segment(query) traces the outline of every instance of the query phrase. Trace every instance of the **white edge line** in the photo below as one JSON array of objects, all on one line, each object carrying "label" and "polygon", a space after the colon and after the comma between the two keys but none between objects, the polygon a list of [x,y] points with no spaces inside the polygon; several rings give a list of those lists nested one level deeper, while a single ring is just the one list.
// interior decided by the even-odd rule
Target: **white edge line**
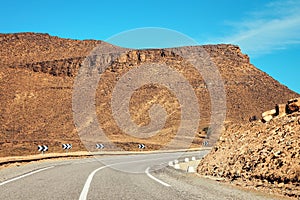
[{"label": "white edge line", "polygon": [[12,182],[25,177],[29,176],[42,171],[49,169],[54,167],[55,166],[52,166],[48,167],[37,170],[31,172],[17,177],[10,179],[1,183],[0,182],[0,186],[4,185],[10,182]]},{"label": "white edge line", "polygon": [[[80,195],[79,200],[86,200],[89,190],[90,185],[95,174],[99,171],[105,168],[116,165],[123,164],[133,163],[145,161],[154,160],[160,160],[158,159],[147,159],[143,160],[139,160],[126,162],[115,163],[108,165],[103,166],[93,171],[88,177],[88,178],[85,183],[82,191]],[[148,172],[149,176],[149,175],[151,176],[153,180],[155,180],[164,185],[168,187],[170,187],[170,185],[161,181],[158,179],[154,177]],[[147,171],[148,168],[148,171],[149,171],[148,167],[146,170]]]},{"label": "white edge line", "polygon": [[147,175],[147,176],[161,184],[167,187],[168,187],[172,186],[158,179],[150,174],[149,171],[150,167],[148,167],[145,171],[145,172]]},{"label": "white edge line", "polygon": [[79,200],[86,200],[87,198],[88,193],[90,185],[94,176],[98,171],[103,169],[107,167],[109,167],[109,165],[105,166],[103,166],[95,170],[89,175],[87,180],[86,181],[84,186],[80,195]]}]

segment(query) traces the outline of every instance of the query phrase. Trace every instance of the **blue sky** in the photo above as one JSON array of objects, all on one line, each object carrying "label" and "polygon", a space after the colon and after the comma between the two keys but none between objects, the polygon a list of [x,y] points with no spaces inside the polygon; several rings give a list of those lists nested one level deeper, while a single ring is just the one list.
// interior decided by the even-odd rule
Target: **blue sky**
[{"label": "blue sky", "polygon": [[[244,53],[248,54],[252,63],[260,69],[266,72],[290,88],[300,93],[299,75],[298,71],[300,60],[300,0],[282,0],[268,1],[254,0],[250,1],[242,0],[214,0],[210,1],[198,0],[187,0],[183,1],[175,0],[166,1],[156,0],[138,0],[118,1],[114,0],[106,1],[97,0],[75,1],[67,0],[63,1],[53,0],[40,1],[36,0],[28,1],[15,0],[1,2],[0,23],[0,33],[25,32],[41,32],[65,38],[82,39],[95,39],[106,40],[121,32],[138,28],[149,27],[157,27],[174,30],[188,36],[201,44],[233,43],[239,45]],[[166,47],[173,46],[169,43],[165,43]],[[183,45],[187,41],[180,41]],[[148,39],[153,36],[149,34]]]}]

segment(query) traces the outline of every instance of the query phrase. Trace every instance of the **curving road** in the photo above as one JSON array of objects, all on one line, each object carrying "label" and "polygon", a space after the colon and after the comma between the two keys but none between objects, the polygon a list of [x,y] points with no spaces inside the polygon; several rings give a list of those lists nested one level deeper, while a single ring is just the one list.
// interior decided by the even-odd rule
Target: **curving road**
[{"label": "curving road", "polygon": [[203,151],[198,152],[178,153],[166,153],[139,155],[110,156],[84,159],[77,159],[61,161],[53,161],[32,163],[18,167],[5,168],[0,171],[0,199],[62,199],[66,200],[71,199],[141,199],[145,200],[159,199],[164,200],[185,199],[189,200],[194,199],[257,199],[277,199],[277,198],[259,193],[255,193],[248,191],[235,188],[231,186],[206,179],[200,178],[194,174],[189,174],[166,167],[168,162],[177,159],[181,160],[187,157],[195,156],[199,158],[204,156],[207,152]]}]

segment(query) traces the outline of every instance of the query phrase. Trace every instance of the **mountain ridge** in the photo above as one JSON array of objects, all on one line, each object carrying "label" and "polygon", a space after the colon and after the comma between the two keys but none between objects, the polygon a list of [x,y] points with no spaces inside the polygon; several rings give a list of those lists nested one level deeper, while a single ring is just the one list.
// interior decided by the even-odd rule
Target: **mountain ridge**
[{"label": "mountain ridge", "polygon": [[[8,34],[0,35],[0,95],[0,101],[2,106],[0,116],[0,156],[32,154],[37,153],[36,145],[43,143],[50,144],[50,151],[61,152],[61,143],[73,143],[73,150],[81,150],[85,148],[78,135],[78,131],[73,122],[72,99],[74,80],[84,60],[96,46],[106,42],[94,40],[80,40],[64,39],[46,34],[24,33],[20,34]],[[197,133],[192,146],[201,146],[209,125],[210,111],[210,96],[203,77],[196,75],[195,69],[182,58],[172,54],[172,49],[153,49],[131,50],[113,61],[103,74],[103,81],[98,85],[96,97],[97,119],[102,127],[107,132],[109,139],[125,150],[137,150],[137,144],[143,142],[149,150],[159,149],[170,141],[176,134],[180,117],[180,109],[175,97],[160,87],[153,85],[146,86],[136,92],[131,102],[132,118],[135,123],[144,125],[149,123],[148,111],[151,106],[157,103],[163,105],[169,113],[167,123],[162,131],[155,137],[150,140],[134,138],[123,133],[115,123],[110,110],[110,101],[114,83],[127,72],[144,63],[157,63],[162,64],[166,63],[179,72],[187,79],[192,86],[199,100],[201,117]],[[247,123],[249,118],[254,115],[259,116],[263,111],[271,109],[276,102],[281,102],[299,95],[277,81],[251,64],[248,56],[243,54],[240,48],[234,45],[226,44],[176,48],[186,52],[204,49],[218,69],[224,81],[227,100],[226,108],[219,108],[225,110],[227,116],[226,123]]]}]

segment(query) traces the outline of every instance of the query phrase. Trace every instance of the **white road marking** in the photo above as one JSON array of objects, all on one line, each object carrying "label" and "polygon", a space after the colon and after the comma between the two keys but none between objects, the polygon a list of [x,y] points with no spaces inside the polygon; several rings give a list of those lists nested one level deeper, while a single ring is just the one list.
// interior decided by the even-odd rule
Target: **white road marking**
[{"label": "white road marking", "polygon": [[0,186],[4,185],[10,182],[12,182],[25,177],[29,176],[42,171],[49,169],[54,167],[55,166],[52,166],[44,168],[34,171],[33,171],[29,173],[19,176],[9,180],[5,181],[1,183],[0,182]]},{"label": "white road marking", "polygon": [[88,177],[88,179],[87,179],[82,191],[80,195],[79,200],[86,200],[87,198],[88,193],[90,185],[95,174],[99,171],[105,168],[111,166],[109,165],[105,166],[103,166],[93,171]]},{"label": "white road marking", "polygon": [[[162,158],[148,159],[141,160],[138,160],[134,161],[124,162],[116,163],[104,166],[101,167],[95,170],[89,175],[87,180],[86,181],[82,191],[80,195],[79,200],[86,200],[87,198],[88,193],[90,185],[95,174],[99,171],[105,168],[116,165],[123,164],[128,164],[138,162],[148,161],[153,160],[166,159],[166,157]],[[157,179],[157,180],[161,181],[158,179]],[[170,186],[169,184],[168,188]],[[174,157],[173,155],[172,158]],[[155,178],[154,176],[153,178]]]},{"label": "white road marking", "polygon": [[145,172],[147,175],[147,176],[161,184],[167,187],[168,187],[172,186],[160,180],[149,173],[149,171],[150,167],[148,167],[145,171]]}]

